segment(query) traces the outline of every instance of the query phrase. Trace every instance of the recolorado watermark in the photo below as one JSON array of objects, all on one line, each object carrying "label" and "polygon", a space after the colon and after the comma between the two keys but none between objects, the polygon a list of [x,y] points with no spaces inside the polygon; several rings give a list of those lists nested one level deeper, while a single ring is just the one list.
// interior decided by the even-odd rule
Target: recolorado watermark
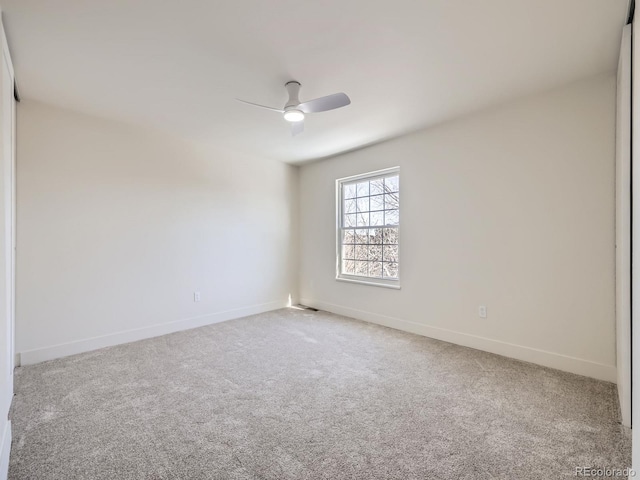
[{"label": "recolorado watermark", "polygon": [[636,476],[636,472],[630,468],[619,468],[597,467],[575,467],[574,476],[579,477],[613,478],[626,478],[630,479]]}]

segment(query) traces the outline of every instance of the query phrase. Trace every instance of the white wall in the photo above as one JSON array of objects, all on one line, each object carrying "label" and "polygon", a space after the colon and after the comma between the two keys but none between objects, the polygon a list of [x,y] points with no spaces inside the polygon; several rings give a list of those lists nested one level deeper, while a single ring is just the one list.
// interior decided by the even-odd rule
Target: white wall
[{"label": "white wall", "polygon": [[[523,99],[402,138],[301,167],[301,302],[331,311],[610,381],[616,381],[614,282],[615,75],[606,75],[576,83],[547,93]],[[401,166],[401,291],[335,281],[335,179],[397,165]],[[478,318],[478,305],[488,305],[488,319]]]},{"label": "white wall", "polygon": [[[184,142],[170,136],[26,100],[18,106],[17,317],[16,345],[23,364],[285,306],[291,293],[296,298],[297,259],[297,168],[274,161],[231,154]],[[194,304],[193,291],[201,291],[201,301]]]}]

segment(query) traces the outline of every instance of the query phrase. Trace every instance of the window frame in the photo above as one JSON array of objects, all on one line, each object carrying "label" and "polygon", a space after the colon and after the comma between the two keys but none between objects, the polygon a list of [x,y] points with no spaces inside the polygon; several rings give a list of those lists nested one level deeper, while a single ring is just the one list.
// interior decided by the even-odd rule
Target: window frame
[{"label": "window frame", "polygon": [[[344,220],[343,209],[344,204],[343,197],[343,185],[347,184],[356,183],[366,180],[370,181],[374,179],[398,175],[398,200],[401,196],[400,177],[400,166],[393,167],[361,174],[336,179],[336,280],[338,281],[396,289],[400,289],[401,251],[400,245],[401,231],[400,218],[397,225],[398,235],[398,258],[397,262],[398,273],[397,278],[381,278],[355,275],[342,273],[342,245],[343,224]],[[398,211],[399,218],[401,216],[399,206]],[[384,228],[383,224],[380,228]]]}]

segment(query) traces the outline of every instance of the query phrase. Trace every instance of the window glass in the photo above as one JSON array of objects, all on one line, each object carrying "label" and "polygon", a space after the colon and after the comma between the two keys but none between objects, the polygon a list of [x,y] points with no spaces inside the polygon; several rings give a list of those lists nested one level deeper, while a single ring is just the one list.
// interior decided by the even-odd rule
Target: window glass
[{"label": "window glass", "polygon": [[368,174],[338,181],[339,200],[338,205],[339,224],[338,261],[338,278],[356,279],[361,278],[369,283],[371,279],[382,284],[397,283],[399,276],[399,262],[400,186],[398,169],[392,169],[388,171]]}]

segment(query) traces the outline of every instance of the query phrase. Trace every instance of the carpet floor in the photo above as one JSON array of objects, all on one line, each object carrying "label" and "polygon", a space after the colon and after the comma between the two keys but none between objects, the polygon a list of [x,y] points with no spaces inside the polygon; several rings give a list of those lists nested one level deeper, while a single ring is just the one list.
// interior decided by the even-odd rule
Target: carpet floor
[{"label": "carpet floor", "polygon": [[321,312],[285,309],[20,368],[16,371],[16,395],[11,413],[14,431],[9,476],[10,480],[159,479],[552,479],[575,478],[575,467],[625,468],[631,464],[630,432],[620,425],[615,385]]}]

